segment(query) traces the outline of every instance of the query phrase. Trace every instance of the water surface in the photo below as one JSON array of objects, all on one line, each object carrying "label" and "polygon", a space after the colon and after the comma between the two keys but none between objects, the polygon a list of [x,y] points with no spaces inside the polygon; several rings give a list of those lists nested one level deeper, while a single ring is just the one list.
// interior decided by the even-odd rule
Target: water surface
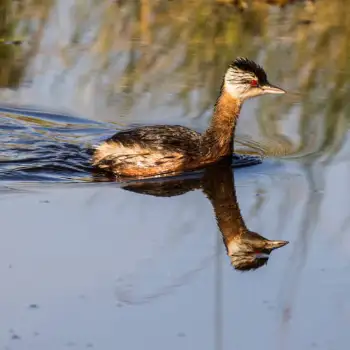
[{"label": "water surface", "polygon": [[[256,2],[242,13],[229,6],[208,1],[142,2],[58,1],[24,2],[22,6],[5,3],[1,20],[0,67],[0,207],[2,220],[0,266],[1,285],[0,320],[0,348],[11,349],[115,348],[192,349],[337,349],[346,347],[349,342],[350,243],[349,162],[349,37],[348,2],[319,0],[313,8],[299,1],[282,9]],[[234,171],[234,185],[241,214],[247,227],[269,239],[290,241],[288,245],[272,253],[267,265],[256,270],[242,273],[234,270],[228,257],[211,203],[200,188],[172,197],[157,197],[124,190],[122,184],[93,182],[87,149],[119,130],[138,124],[182,124],[203,132],[207,126],[226,65],[238,55],[252,58],[264,66],[271,82],[287,90],[289,94],[279,97],[268,96],[249,101],[244,105],[237,129],[236,150],[265,155],[264,164]]]}]

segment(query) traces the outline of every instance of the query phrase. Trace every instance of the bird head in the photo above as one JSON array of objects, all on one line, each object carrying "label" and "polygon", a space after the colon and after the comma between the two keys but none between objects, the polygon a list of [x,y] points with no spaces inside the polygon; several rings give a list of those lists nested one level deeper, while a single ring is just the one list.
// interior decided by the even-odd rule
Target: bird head
[{"label": "bird head", "polygon": [[266,73],[263,68],[254,62],[246,58],[239,57],[229,65],[224,78],[223,86],[225,91],[227,92],[233,97],[243,101],[249,98],[255,97],[267,94],[284,94],[285,90],[273,85],[268,82]]}]

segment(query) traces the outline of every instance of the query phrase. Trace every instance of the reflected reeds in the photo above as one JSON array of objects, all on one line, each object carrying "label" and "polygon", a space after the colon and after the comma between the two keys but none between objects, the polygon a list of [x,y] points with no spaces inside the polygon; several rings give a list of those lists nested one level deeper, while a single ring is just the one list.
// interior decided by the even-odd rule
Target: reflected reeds
[{"label": "reflected reeds", "polygon": [[[178,106],[186,119],[208,118],[219,89],[219,82],[228,62],[237,56],[248,56],[262,64],[270,74],[271,80],[283,83],[289,93],[283,103],[273,104],[268,100],[258,101],[257,117],[261,139],[256,146],[247,138],[238,138],[242,145],[260,149],[267,155],[281,156],[286,155],[320,157],[321,153],[331,155],[339,152],[348,124],[349,106],[346,102],[350,71],[347,67],[349,47],[350,22],[347,17],[349,2],[342,0],[335,0],[330,7],[327,1],[317,1],[311,9],[305,5],[312,2],[296,2],[282,9],[268,4],[264,1],[251,1],[243,13],[230,4],[241,5],[245,2],[229,1],[150,1],[74,1],[69,3],[54,1],[36,1],[32,0],[14,4],[5,1],[1,11],[0,27],[3,38],[13,39],[19,37],[29,44],[31,54],[25,54],[19,66],[14,58],[16,51],[26,50],[12,45],[1,45],[2,59],[1,78],[2,86],[14,87],[35,78],[36,74],[43,73],[52,66],[49,59],[40,62],[40,70],[31,63],[39,53],[58,58],[61,62],[61,71],[56,72],[60,78],[68,76],[74,71],[80,71],[74,77],[77,90],[83,93],[88,85],[93,87],[95,103],[116,109],[116,116],[124,115],[125,121],[131,119],[135,106],[145,99],[150,109],[160,105]],[[298,137],[286,133],[289,118],[297,119]],[[55,33],[52,40],[48,39],[55,27],[61,34]],[[287,1],[273,1],[272,3],[283,6]],[[147,123],[147,117],[142,117],[141,122]],[[123,96],[117,103],[116,98]]]},{"label": "reflected reeds", "polygon": [[45,24],[48,19],[49,12],[54,0],[39,1],[32,0],[20,1],[2,0],[0,3],[0,88],[9,88],[14,89],[19,87],[23,82],[25,78],[25,74],[32,58],[37,54],[41,39],[44,33]]}]

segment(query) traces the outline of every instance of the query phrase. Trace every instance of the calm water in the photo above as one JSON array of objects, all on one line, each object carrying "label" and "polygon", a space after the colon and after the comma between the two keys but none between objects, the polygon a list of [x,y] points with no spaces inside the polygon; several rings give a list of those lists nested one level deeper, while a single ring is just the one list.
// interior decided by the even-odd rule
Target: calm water
[{"label": "calm water", "polygon": [[[40,3],[25,2],[20,6],[5,1],[0,18],[0,144],[0,208],[1,212],[0,297],[0,349],[165,349],[344,349],[349,342],[350,304],[350,204],[349,83],[350,41],[349,0],[317,1],[314,8],[299,1],[283,9],[258,2],[242,13],[213,1],[141,2],[54,0]],[[180,124],[202,131],[207,127],[226,65],[238,55],[255,59],[264,66],[271,82],[287,90],[289,94],[279,97],[268,96],[249,101],[244,106],[238,125],[236,146],[238,150],[267,156],[263,164],[237,170],[225,180],[215,174],[213,184],[223,184],[225,195],[236,192],[237,197],[224,199],[233,209],[226,212],[232,218],[241,215],[247,228],[272,240],[286,240],[290,243],[272,253],[266,266],[244,273],[233,270],[221,235],[235,233],[236,228],[229,226],[224,230],[214,212],[223,207],[207,200],[208,188],[186,176],[178,186],[183,194],[159,197],[126,190],[123,184],[93,182],[87,149],[119,130],[137,124],[161,123]],[[157,182],[153,187],[158,191],[164,186]]]}]

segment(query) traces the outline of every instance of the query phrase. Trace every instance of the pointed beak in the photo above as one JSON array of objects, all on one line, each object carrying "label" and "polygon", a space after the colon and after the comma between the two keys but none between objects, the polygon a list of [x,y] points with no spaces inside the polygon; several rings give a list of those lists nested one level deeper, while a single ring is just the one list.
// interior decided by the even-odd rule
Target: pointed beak
[{"label": "pointed beak", "polygon": [[262,90],[267,94],[285,94],[286,92],[286,91],[280,88],[275,86],[268,83],[268,84],[262,86]]},{"label": "pointed beak", "polygon": [[272,250],[280,248],[288,244],[289,242],[290,241],[276,240],[269,240],[268,245],[267,243],[267,248]]}]

